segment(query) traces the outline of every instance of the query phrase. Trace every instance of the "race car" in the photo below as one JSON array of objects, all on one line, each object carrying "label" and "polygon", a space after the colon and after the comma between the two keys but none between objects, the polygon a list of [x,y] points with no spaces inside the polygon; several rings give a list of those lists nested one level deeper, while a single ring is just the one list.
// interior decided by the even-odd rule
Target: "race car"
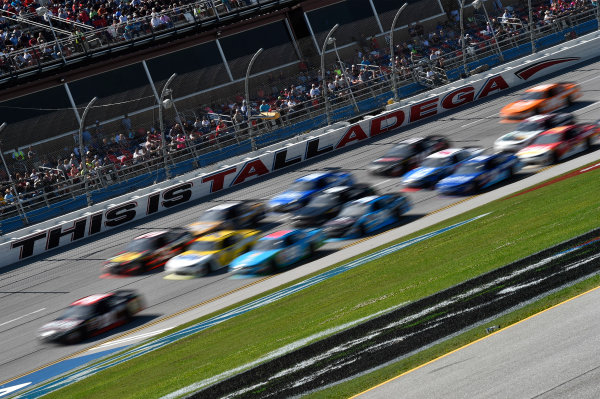
[{"label": "race car", "polygon": [[324,230],[327,237],[339,237],[348,238],[359,237],[371,233],[391,224],[398,222],[404,213],[411,209],[410,203],[407,197],[399,193],[366,197],[347,203],[336,218],[332,219],[324,225]]},{"label": "race car", "polygon": [[474,193],[506,179],[508,179],[521,169],[522,165],[516,155],[509,153],[496,153],[491,155],[481,155],[466,161],[458,167],[453,174],[441,180],[436,184],[436,188],[443,194],[457,194]]},{"label": "race car", "polygon": [[265,216],[265,206],[261,203],[253,203],[239,201],[235,202],[229,202],[215,206],[204,211],[200,218],[195,222],[187,225],[187,229],[195,236],[198,236],[219,230],[227,229],[231,230],[235,229],[252,228],[256,226]]},{"label": "race car", "polygon": [[137,237],[132,241],[126,245],[125,250],[114,257],[105,262],[103,269],[106,273],[113,274],[127,274],[125,275],[139,274],[159,267],[163,265],[172,257],[180,253],[193,239],[192,235],[184,229],[171,229],[151,232]]},{"label": "race car", "polygon": [[537,115],[530,117],[519,123],[515,130],[500,137],[494,143],[494,150],[497,152],[509,151],[516,152],[530,144],[539,134],[553,127],[574,124],[576,119],[572,113],[552,113],[551,114]]},{"label": "race car", "polygon": [[540,85],[527,89],[518,101],[509,104],[501,109],[500,115],[504,122],[518,121],[537,114],[542,114],[552,112],[569,106],[576,100],[582,96],[580,88],[576,83],[568,82],[563,83],[553,83]]},{"label": "race car", "polygon": [[326,237],[320,229],[308,230],[282,230],[267,235],[259,239],[252,250],[235,259],[229,266],[229,270],[238,275],[255,275],[276,272],[279,268],[287,267],[304,259],[311,256],[316,250],[324,244]]},{"label": "race car", "polygon": [[289,189],[271,199],[268,203],[268,208],[274,212],[288,212],[296,210],[306,205],[312,197],[328,188],[336,186],[351,186],[355,183],[352,174],[344,171],[328,171],[310,174],[299,178],[291,185]]},{"label": "race car", "polygon": [[389,150],[384,156],[373,161],[368,167],[370,173],[383,175],[400,176],[406,173],[410,170],[418,166],[425,157],[433,153],[444,149],[449,148],[449,142],[444,136],[429,136],[424,138],[413,138],[402,141]]},{"label": "race car", "polygon": [[449,175],[463,162],[476,156],[481,154],[484,150],[483,148],[450,148],[432,154],[425,158],[421,166],[409,172],[403,176],[402,184],[407,187],[432,187],[441,179]]},{"label": "race car", "polygon": [[591,148],[593,139],[600,133],[600,126],[597,124],[581,124],[557,127],[553,128],[542,133],[528,146],[519,151],[517,155],[522,162],[527,165],[536,164],[546,165],[556,163],[575,154],[585,151]]},{"label": "race car", "polygon": [[76,343],[92,336],[97,335],[129,322],[135,314],[143,310],[144,306],[143,298],[133,290],[121,290],[109,293],[89,295],[74,302],[64,311],[62,315],[53,321],[43,325],[38,334],[39,339],[44,342]]},{"label": "race car", "polygon": [[238,231],[222,230],[196,238],[188,247],[186,251],[181,254],[170,259],[165,266],[165,272],[170,274],[166,278],[173,275],[178,276],[202,276],[222,268],[228,266],[231,261],[243,253],[247,252],[253,246],[257,239],[260,231],[256,230],[242,230]]},{"label": "race car", "polygon": [[339,212],[344,204],[350,201],[375,194],[375,190],[367,185],[362,184],[358,184],[354,186],[343,186],[333,187],[326,190],[312,198],[305,207],[295,211],[291,219],[293,224],[297,226],[315,226],[323,223],[336,216]]}]

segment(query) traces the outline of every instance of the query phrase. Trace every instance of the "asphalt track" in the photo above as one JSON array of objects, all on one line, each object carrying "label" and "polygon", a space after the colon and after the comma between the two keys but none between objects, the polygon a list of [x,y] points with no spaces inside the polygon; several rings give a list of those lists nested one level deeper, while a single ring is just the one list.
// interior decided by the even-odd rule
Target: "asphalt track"
[{"label": "asphalt track", "polygon": [[[384,152],[394,143],[404,138],[436,133],[446,134],[456,146],[473,146],[490,147],[495,138],[512,129],[512,125],[499,124],[497,114],[500,108],[519,93],[513,92],[469,107],[459,112],[444,116],[357,147],[319,158],[315,161],[253,184],[248,184],[201,203],[197,202],[187,207],[109,235],[105,235],[66,250],[22,264],[18,268],[3,271],[0,292],[2,300],[2,314],[0,318],[0,381],[4,381],[35,369],[40,366],[99,344],[127,330],[175,313],[195,304],[209,300],[251,283],[253,279],[232,279],[225,273],[216,274],[203,278],[184,281],[164,280],[162,271],[137,277],[114,279],[99,279],[101,262],[120,249],[135,236],[152,230],[183,225],[193,220],[204,209],[227,200],[248,199],[261,200],[269,197],[283,189],[295,178],[314,171],[333,166],[353,171],[359,181],[372,183],[379,192],[390,192],[398,190],[398,178],[373,178],[366,173],[365,166]],[[110,334],[106,334],[79,345],[68,346],[42,345],[36,341],[36,332],[40,325],[52,319],[71,301],[91,293],[111,291],[120,288],[135,288],[145,295],[148,307],[133,323]],[[600,63],[592,63],[550,80],[572,80],[583,84],[584,97],[571,110],[583,121],[597,121],[600,96]],[[406,219],[413,220],[457,202],[457,198],[440,197],[436,192],[426,190],[408,193],[414,207]],[[272,215],[261,227],[268,232],[285,227],[286,215]],[[326,254],[331,250],[348,243],[339,242],[327,245],[321,253]],[[534,170],[524,170],[516,179],[533,174]]]},{"label": "asphalt track", "polygon": [[598,351],[600,342],[598,334],[600,327],[600,289],[596,288],[569,301],[503,330],[374,388],[355,397],[359,399],[380,399],[397,397],[400,391],[405,398],[488,398],[493,397],[516,398],[600,398]]}]

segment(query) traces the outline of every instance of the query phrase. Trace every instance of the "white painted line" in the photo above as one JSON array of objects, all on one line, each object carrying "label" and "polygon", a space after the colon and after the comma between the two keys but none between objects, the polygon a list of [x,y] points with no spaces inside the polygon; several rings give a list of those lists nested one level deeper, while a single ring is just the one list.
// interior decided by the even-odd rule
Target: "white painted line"
[{"label": "white painted line", "polygon": [[125,338],[117,340],[111,341],[106,342],[96,347],[91,348],[87,351],[92,351],[126,343],[140,339],[148,338],[159,334],[165,331],[172,329],[173,327],[166,328],[154,331]]},{"label": "white painted line", "polygon": [[371,185],[373,186],[377,186],[385,183],[393,179],[387,179],[385,180],[384,180],[375,184]]},{"label": "white painted line", "polygon": [[11,320],[5,322],[0,324],[0,326],[2,326],[18,320],[28,316],[42,311],[46,309],[47,308],[41,308],[41,309],[34,311],[24,315]]},{"label": "white painted line", "polygon": [[598,75],[594,77],[583,81],[579,82],[580,85],[587,82],[594,80],[600,77],[600,75]]},{"label": "white painted line", "polygon": [[485,117],[469,123],[461,126],[462,128],[467,127],[474,124],[490,119],[495,118],[498,114],[499,113],[495,113],[495,114]]}]

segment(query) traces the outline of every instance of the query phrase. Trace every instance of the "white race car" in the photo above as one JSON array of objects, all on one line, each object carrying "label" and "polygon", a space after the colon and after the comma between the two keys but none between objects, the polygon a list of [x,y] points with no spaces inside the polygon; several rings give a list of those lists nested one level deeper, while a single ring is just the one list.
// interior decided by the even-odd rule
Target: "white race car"
[{"label": "white race car", "polygon": [[518,124],[515,130],[500,137],[494,143],[494,150],[498,152],[508,151],[511,152],[516,152],[530,144],[539,134],[554,127],[571,124],[575,124],[575,116],[569,113],[555,113],[551,114],[536,115],[528,118]]}]

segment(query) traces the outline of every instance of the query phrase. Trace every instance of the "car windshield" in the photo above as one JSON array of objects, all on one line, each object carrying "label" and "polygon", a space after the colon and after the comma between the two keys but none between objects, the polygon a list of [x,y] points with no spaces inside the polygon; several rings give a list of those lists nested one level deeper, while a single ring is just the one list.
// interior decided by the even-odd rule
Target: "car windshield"
[{"label": "car windshield", "polygon": [[531,92],[526,92],[521,96],[521,100],[525,101],[530,100],[538,100],[546,98],[546,93],[542,91],[529,91]]},{"label": "car windshield", "polygon": [[339,215],[339,217],[354,217],[361,216],[367,213],[368,207],[369,205],[366,203],[354,203],[344,208]]},{"label": "car windshield", "polygon": [[226,210],[224,209],[207,209],[201,216],[198,220],[202,222],[208,222],[221,221],[225,219],[226,214]]},{"label": "car windshield", "polygon": [[445,166],[450,164],[450,159],[448,158],[426,158],[423,162],[421,166],[424,167],[438,167]]},{"label": "car windshield", "polygon": [[413,146],[408,144],[401,144],[399,145],[394,147],[385,154],[385,157],[392,157],[403,158],[412,155],[412,150]]},{"label": "car windshield", "polygon": [[63,313],[58,319],[60,320],[67,319],[87,319],[93,315],[93,306],[74,305],[67,308]]},{"label": "car windshield", "polygon": [[532,144],[535,145],[542,145],[551,144],[559,142],[562,138],[562,134],[561,133],[558,133],[554,134],[546,134],[539,136],[534,140]]},{"label": "car windshield", "polygon": [[328,193],[329,194],[323,194],[316,197],[311,200],[307,206],[308,207],[331,207],[337,204],[337,195]]},{"label": "car windshield", "polygon": [[265,239],[261,240],[258,240],[254,247],[251,249],[254,251],[267,251],[281,248],[283,245],[283,240],[269,239]]},{"label": "car windshield", "polygon": [[213,241],[194,241],[188,248],[188,250],[195,251],[212,251],[218,249],[218,247],[217,242]]},{"label": "car windshield", "polygon": [[300,192],[309,191],[313,189],[315,185],[315,181],[303,180],[299,180],[292,183],[292,184],[288,190],[289,191],[293,191]]},{"label": "car windshield", "polygon": [[478,173],[482,171],[484,167],[484,163],[476,162],[471,162],[462,165],[456,170],[455,174],[461,175],[462,174],[471,174]]},{"label": "car windshield", "polygon": [[515,131],[522,132],[527,132],[543,130],[538,122],[529,121],[525,121],[518,124],[516,129],[515,130]]},{"label": "car windshield", "polygon": [[155,240],[146,238],[144,239],[137,239],[130,242],[126,245],[125,250],[127,252],[141,252],[156,249],[154,243],[155,245]]}]

